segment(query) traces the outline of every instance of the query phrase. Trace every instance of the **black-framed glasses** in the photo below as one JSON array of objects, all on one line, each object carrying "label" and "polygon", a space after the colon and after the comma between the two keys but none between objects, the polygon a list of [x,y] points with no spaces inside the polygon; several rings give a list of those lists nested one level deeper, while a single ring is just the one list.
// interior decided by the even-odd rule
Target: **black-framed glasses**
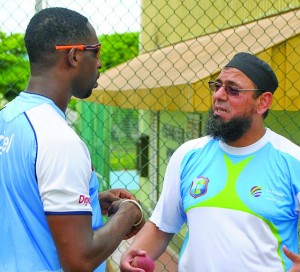
[{"label": "black-framed glasses", "polygon": [[99,58],[101,46],[101,43],[97,43],[99,44],[89,45],[81,45],[83,44],[75,45],[57,45],[55,46],[56,50],[72,50],[70,49],[75,48],[79,50],[85,51],[90,50],[95,51],[97,59],[98,58]]},{"label": "black-framed glasses", "polygon": [[245,91],[257,91],[262,92],[265,90],[259,89],[240,89],[237,87],[232,86],[228,85],[224,85],[219,82],[213,81],[209,81],[209,87],[211,91],[216,92],[222,87],[224,87],[225,90],[228,95],[233,96],[239,96],[239,93]]}]

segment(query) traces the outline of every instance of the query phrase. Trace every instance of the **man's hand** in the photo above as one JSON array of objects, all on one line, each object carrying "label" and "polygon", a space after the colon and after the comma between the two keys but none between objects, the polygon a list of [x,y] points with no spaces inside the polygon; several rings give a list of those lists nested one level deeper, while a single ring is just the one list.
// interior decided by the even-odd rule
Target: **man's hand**
[{"label": "man's hand", "polygon": [[[100,203],[101,209],[103,215],[113,216],[118,210],[122,201],[122,199],[129,199],[134,200],[139,203],[141,202],[137,200],[133,194],[128,191],[124,189],[110,189],[110,190],[98,193],[98,198]],[[139,225],[135,226],[133,226],[124,238],[124,240],[126,240],[132,237],[138,233],[145,223],[145,219],[143,218]]]},{"label": "man's hand", "polygon": [[112,203],[121,199],[129,199],[136,200],[135,196],[131,193],[128,191],[124,189],[111,189],[106,191],[98,193],[98,197],[103,215],[107,215],[108,213],[108,209],[111,205]]},{"label": "man's hand", "polygon": [[294,253],[288,249],[287,248],[286,246],[283,246],[283,251],[286,256],[293,262],[293,266],[292,267],[288,272],[300,272],[300,256]]},{"label": "man's hand", "polygon": [[139,208],[139,216],[136,224],[134,225],[133,225],[124,238],[124,240],[126,240],[132,237],[138,233],[141,230],[145,223],[144,213],[141,206],[139,205],[139,201],[135,200],[131,201],[129,201],[122,199],[118,199],[118,201],[114,201],[108,209],[108,214],[106,214],[110,217],[117,213],[120,208],[121,205],[129,205],[134,206],[129,210],[132,216],[133,214],[133,209],[135,209]]},{"label": "man's hand", "polygon": [[120,271],[125,272],[141,272],[145,270],[141,270],[143,269],[133,267],[131,263],[132,263],[133,258],[136,256],[146,256],[147,252],[143,250],[137,249],[139,250],[130,250],[128,251],[122,256],[120,264]]}]

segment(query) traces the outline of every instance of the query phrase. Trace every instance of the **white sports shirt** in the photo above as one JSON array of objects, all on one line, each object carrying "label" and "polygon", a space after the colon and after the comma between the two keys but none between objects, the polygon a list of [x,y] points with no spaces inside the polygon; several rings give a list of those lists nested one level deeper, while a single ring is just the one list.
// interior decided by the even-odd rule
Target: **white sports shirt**
[{"label": "white sports shirt", "polygon": [[286,245],[292,252],[298,253],[298,215],[300,195],[300,148],[285,138],[268,129],[265,134],[258,142],[250,146],[242,148],[234,148],[210,137],[205,137],[189,141],[184,144],[175,151],[167,167],[162,194],[150,219],[154,223],[163,231],[169,233],[177,233],[185,222],[187,224],[187,233],[181,252],[178,266],[180,272],[280,272],[289,270],[292,264],[282,251],[282,246]]}]

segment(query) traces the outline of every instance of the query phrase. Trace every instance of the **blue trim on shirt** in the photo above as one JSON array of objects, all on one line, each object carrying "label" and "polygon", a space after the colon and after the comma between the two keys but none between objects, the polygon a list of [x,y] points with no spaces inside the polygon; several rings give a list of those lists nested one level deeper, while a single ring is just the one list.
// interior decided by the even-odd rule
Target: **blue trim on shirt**
[{"label": "blue trim on shirt", "polygon": [[90,211],[79,211],[63,212],[51,212],[47,211],[46,210],[45,215],[92,215],[92,212]]}]

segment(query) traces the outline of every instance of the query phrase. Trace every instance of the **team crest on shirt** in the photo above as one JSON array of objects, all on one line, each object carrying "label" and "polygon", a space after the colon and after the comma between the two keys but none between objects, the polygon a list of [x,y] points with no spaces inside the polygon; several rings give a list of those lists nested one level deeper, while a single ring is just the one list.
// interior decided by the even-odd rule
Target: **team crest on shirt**
[{"label": "team crest on shirt", "polygon": [[190,189],[190,194],[193,198],[197,198],[204,195],[207,192],[208,188],[209,179],[202,176],[197,176],[192,182]]}]

